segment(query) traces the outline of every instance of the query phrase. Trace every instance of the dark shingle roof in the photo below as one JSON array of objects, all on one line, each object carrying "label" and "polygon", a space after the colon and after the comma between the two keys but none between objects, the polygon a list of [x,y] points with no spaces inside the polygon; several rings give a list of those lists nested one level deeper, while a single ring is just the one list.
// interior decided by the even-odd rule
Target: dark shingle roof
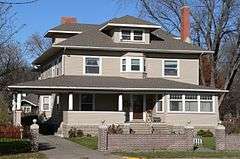
[{"label": "dark shingle roof", "polygon": [[26,97],[22,97],[23,100],[28,101],[32,103],[36,106],[38,105],[38,95],[32,94],[27,94]]},{"label": "dark shingle roof", "polygon": [[74,24],[62,24],[51,29],[50,30],[66,31],[84,31],[90,29],[96,29],[100,26],[99,25],[93,24],[87,24],[78,23]]},{"label": "dark shingle roof", "polygon": [[[200,47],[172,38],[164,32],[160,31],[161,34],[162,33],[164,40],[152,40],[150,44],[122,43],[117,43],[113,42],[112,38],[109,36],[103,33],[98,30],[88,30],[82,33],[69,38],[66,40],[60,43],[55,45],[56,46],[79,46],[100,47],[105,47],[124,48],[128,48],[149,49],[153,49],[180,50],[192,50],[203,51]],[[159,32],[155,32],[158,33],[159,35]]]},{"label": "dark shingle roof", "polygon": [[127,15],[119,18],[113,18],[113,19],[108,21],[107,23],[123,24],[129,24],[144,25],[154,25],[158,26],[157,25],[148,21],[146,21],[142,19],[134,17],[134,16]]},{"label": "dark shingle roof", "polygon": [[13,86],[9,86],[9,88],[14,89],[14,88],[19,89],[35,89],[68,89],[85,89],[87,90],[96,89],[98,90],[102,88],[102,90],[109,90],[113,91],[116,90],[120,91],[124,91],[128,90],[129,91],[138,89],[139,91],[147,89],[148,90],[154,90],[158,89],[162,91],[176,90],[187,91],[195,91],[191,89],[195,89],[202,91],[207,90],[210,92],[219,91],[221,91],[216,89],[208,87],[185,83],[173,81],[174,80],[169,80],[162,78],[152,78],[136,79],[132,79],[121,77],[112,77],[92,76],[59,76],[61,77],[49,78],[50,79],[31,81],[17,84]]}]

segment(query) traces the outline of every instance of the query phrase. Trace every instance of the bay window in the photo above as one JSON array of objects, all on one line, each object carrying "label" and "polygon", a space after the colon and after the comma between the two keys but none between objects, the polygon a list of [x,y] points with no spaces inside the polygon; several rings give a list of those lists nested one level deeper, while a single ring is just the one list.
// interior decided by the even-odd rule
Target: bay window
[{"label": "bay window", "polygon": [[101,68],[100,63],[100,58],[96,57],[85,57],[85,74],[100,74],[100,66]]},{"label": "bay window", "polygon": [[144,61],[143,57],[124,57],[122,58],[121,59],[121,72],[143,72],[144,70]]},{"label": "bay window", "polygon": [[140,59],[131,59],[131,71],[140,71]]}]

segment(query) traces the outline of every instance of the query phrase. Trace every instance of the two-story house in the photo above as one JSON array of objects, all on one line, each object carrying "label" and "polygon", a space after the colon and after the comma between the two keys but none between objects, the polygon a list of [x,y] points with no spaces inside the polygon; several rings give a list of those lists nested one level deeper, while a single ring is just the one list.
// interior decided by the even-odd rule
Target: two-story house
[{"label": "two-story house", "polygon": [[199,85],[199,57],[203,54],[210,54],[214,51],[208,51],[190,43],[189,34],[189,9],[183,6],[182,13],[182,31],[181,38],[175,38],[162,30],[160,26],[144,20],[131,16],[125,16],[107,21],[102,24],[87,24],[77,23],[76,19],[71,17],[62,17],[62,24],[49,30],[45,36],[52,39],[52,47],[45,52],[33,62],[41,73],[39,80],[16,84],[8,87],[14,92],[13,108],[14,114],[14,121],[19,124],[20,120],[21,108],[19,104],[22,93],[33,93],[39,95],[39,112],[45,112],[47,116],[60,124],[65,128],[76,127],[83,130],[95,130],[102,120],[105,120],[107,124],[120,123],[118,124],[146,121],[149,113],[161,123],[176,126],[184,126],[190,121],[192,126],[209,128],[216,126],[219,120],[218,111],[218,97],[221,93],[226,91]]}]

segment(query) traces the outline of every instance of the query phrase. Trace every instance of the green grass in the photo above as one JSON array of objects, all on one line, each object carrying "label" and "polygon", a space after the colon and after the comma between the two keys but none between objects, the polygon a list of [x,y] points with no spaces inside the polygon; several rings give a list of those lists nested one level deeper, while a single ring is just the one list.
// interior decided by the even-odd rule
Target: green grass
[{"label": "green grass", "polygon": [[9,155],[0,156],[0,159],[46,159],[48,158],[44,155],[40,153],[25,153],[21,154]]},{"label": "green grass", "polygon": [[215,139],[214,137],[204,137],[202,138],[203,140],[203,147],[208,148],[214,150],[215,150],[216,146]]},{"label": "green grass", "polygon": [[30,152],[31,148],[30,142],[26,140],[12,139],[1,138],[0,141],[0,154],[10,154],[23,153]]},{"label": "green grass", "polygon": [[135,157],[150,158],[197,158],[195,157],[202,158],[230,158],[234,157],[239,158],[240,154],[240,151],[234,151],[216,152],[202,152],[184,151],[153,151],[151,152],[118,152],[114,153],[114,154],[131,157]]},{"label": "green grass", "polygon": [[97,142],[97,137],[90,137],[85,136],[81,137],[78,137],[70,138],[70,140],[81,145],[86,147],[90,149],[96,150],[97,148],[97,144],[98,140]]}]

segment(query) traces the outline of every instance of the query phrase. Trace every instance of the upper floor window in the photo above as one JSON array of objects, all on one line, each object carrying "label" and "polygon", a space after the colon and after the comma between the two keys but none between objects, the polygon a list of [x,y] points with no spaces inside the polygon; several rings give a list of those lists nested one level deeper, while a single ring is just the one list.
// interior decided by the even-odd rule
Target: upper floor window
[{"label": "upper floor window", "polygon": [[164,60],[163,63],[163,76],[175,77],[179,77],[179,61],[177,60]]},{"label": "upper floor window", "polygon": [[143,57],[125,57],[121,59],[121,71],[124,72],[143,72],[144,68],[144,62]]},{"label": "upper floor window", "polygon": [[126,29],[125,29],[121,30],[121,40],[124,41],[137,41],[142,42],[144,40],[143,37],[143,32],[144,34],[143,30]]},{"label": "upper floor window", "polygon": [[99,57],[85,57],[85,67],[84,65],[85,69],[85,74],[100,74],[100,68],[101,70],[100,62],[101,62]]}]

